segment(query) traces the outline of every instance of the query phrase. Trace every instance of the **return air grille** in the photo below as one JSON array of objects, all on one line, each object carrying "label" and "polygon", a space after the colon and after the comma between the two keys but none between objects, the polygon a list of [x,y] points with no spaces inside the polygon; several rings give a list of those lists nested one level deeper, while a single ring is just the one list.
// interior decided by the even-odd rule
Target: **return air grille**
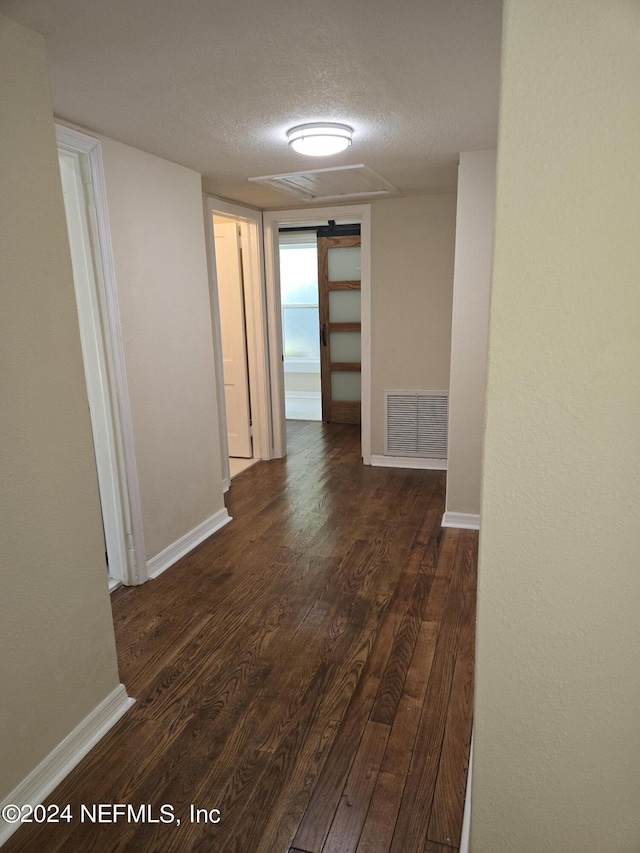
[{"label": "return air grille", "polygon": [[410,456],[439,459],[446,459],[447,452],[448,391],[385,391],[386,428],[385,439],[385,455]]}]

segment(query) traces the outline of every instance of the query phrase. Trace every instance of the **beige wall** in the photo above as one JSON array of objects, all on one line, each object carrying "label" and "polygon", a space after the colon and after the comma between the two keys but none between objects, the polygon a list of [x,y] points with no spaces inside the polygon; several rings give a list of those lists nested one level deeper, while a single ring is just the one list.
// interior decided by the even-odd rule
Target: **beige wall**
[{"label": "beige wall", "polygon": [[372,285],[372,454],[382,454],[384,439],[384,390],[446,390],[449,386],[449,378],[456,202],[454,193],[377,201],[372,203]]},{"label": "beige wall", "polygon": [[446,512],[479,515],[480,507],[482,445],[484,429],[488,323],[495,207],[496,151],[479,151],[460,154],[458,181],[450,382]]},{"label": "beige wall", "polygon": [[498,166],[496,240],[490,326],[487,421],[480,549],[477,684],[471,838],[471,853],[636,853],[640,848],[640,368],[640,170],[637,163],[640,134],[640,4],[628,0],[506,0]]},{"label": "beige wall", "polygon": [[109,212],[142,507],[146,551],[148,560],[223,508],[223,498],[214,363],[200,175],[188,169],[103,137],[102,146]]},{"label": "beige wall", "polygon": [[0,192],[2,309],[0,313],[2,457],[0,495],[2,583],[0,598],[0,685],[0,801],[119,684],[111,617],[97,483],[72,275],[42,37],[0,16],[0,125],[2,129],[2,153],[0,159]]}]

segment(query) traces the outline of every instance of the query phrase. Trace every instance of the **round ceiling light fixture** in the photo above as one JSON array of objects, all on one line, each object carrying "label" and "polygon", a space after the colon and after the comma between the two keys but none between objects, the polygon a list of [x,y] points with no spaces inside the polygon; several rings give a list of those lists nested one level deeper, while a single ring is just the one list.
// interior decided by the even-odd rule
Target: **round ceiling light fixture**
[{"label": "round ceiling light fixture", "polygon": [[343,124],[320,122],[295,126],[286,133],[290,146],[299,153],[311,156],[327,156],[344,150],[351,145],[353,130],[350,126]]}]

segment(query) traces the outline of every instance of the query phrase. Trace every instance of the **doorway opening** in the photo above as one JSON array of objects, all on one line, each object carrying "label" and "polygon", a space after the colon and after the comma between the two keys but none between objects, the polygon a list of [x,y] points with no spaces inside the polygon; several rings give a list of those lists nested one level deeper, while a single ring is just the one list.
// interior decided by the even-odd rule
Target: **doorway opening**
[{"label": "doorway opening", "polygon": [[[309,241],[309,233],[317,237],[319,228],[326,227],[330,220],[353,227],[354,233],[349,235],[320,234],[320,240],[329,241],[319,255],[318,268],[319,316],[315,332],[321,357],[321,400],[334,406],[323,413],[323,420],[340,422],[348,408],[350,423],[361,423],[361,442],[363,462],[371,464],[371,316],[370,261],[371,245],[370,208],[369,204],[329,208],[299,209],[264,212],[266,279],[271,347],[270,354],[273,418],[274,456],[286,456],[286,424],[288,404],[292,386],[287,362],[296,356],[288,349],[287,333],[287,312],[308,310],[313,306],[307,301],[290,303],[286,281],[285,253],[294,249],[281,250],[281,241],[298,232],[300,242]],[[325,269],[325,304],[323,320],[323,266],[328,269],[328,249],[337,250],[340,262],[350,253],[351,263],[336,270],[332,259],[332,270]],[[306,353],[311,362],[311,343]],[[357,257],[351,252],[357,242]],[[306,323],[311,326],[310,312]]]},{"label": "doorway opening", "polygon": [[225,491],[230,487],[232,478],[257,461],[273,458],[273,449],[266,302],[265,298],[262,217],[261,212],[205,195],[205,209],[211,292],[211,306],[217,381],[222,476]]},{"label": "doorway opening", "polygon": [[322,420],[327,423],[361,423],[361,251],[359,222],[339,225],[333,219],[321,226],[279,227],[280,294],[282,314],[285,414],[286,420]]}]

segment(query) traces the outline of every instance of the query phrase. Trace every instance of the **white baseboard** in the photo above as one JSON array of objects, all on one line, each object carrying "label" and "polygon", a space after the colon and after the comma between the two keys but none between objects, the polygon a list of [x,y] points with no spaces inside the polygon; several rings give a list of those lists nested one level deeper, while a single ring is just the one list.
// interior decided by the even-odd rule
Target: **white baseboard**
[{"label": "white baseboard", "polygon": [[220,529],[232,520],[225,507],[213,516],[200,524],[195,528],[170,545],[147,562],[147,571],[149,579],[156,578],[207,538]]},{"label": "white baseboard", "polygon": [[[0,804],[0,811],[8,804],[20,806],[40,804],[76,766],[136,701],[127,696],[124,685],[120,684],[16,787]],[[0,846],[19,828],[20,823],[7,823],[0,818]]]},{"label": "white baseboard", "polygon": [[442,527],[458,528],[476,530],[480,530],[480,514],[457,513],[448,511],[444,513],[442,521]]},{"label": "white baseboard", "polygon": [[471,785],[472,775],[473,753],[473,733],[472,731],[467,779],[463,817],[461,840],[459,849],[459,853],[469,853],[470,839],[471,800]]},{"label": "white baseboard", "polygon": [[434,459],[414,457],[389,456],[379,455],[371,455],[371,459],[370,464],[375,467],[385,467],[424,470],[447,470],[447,459]]}]

